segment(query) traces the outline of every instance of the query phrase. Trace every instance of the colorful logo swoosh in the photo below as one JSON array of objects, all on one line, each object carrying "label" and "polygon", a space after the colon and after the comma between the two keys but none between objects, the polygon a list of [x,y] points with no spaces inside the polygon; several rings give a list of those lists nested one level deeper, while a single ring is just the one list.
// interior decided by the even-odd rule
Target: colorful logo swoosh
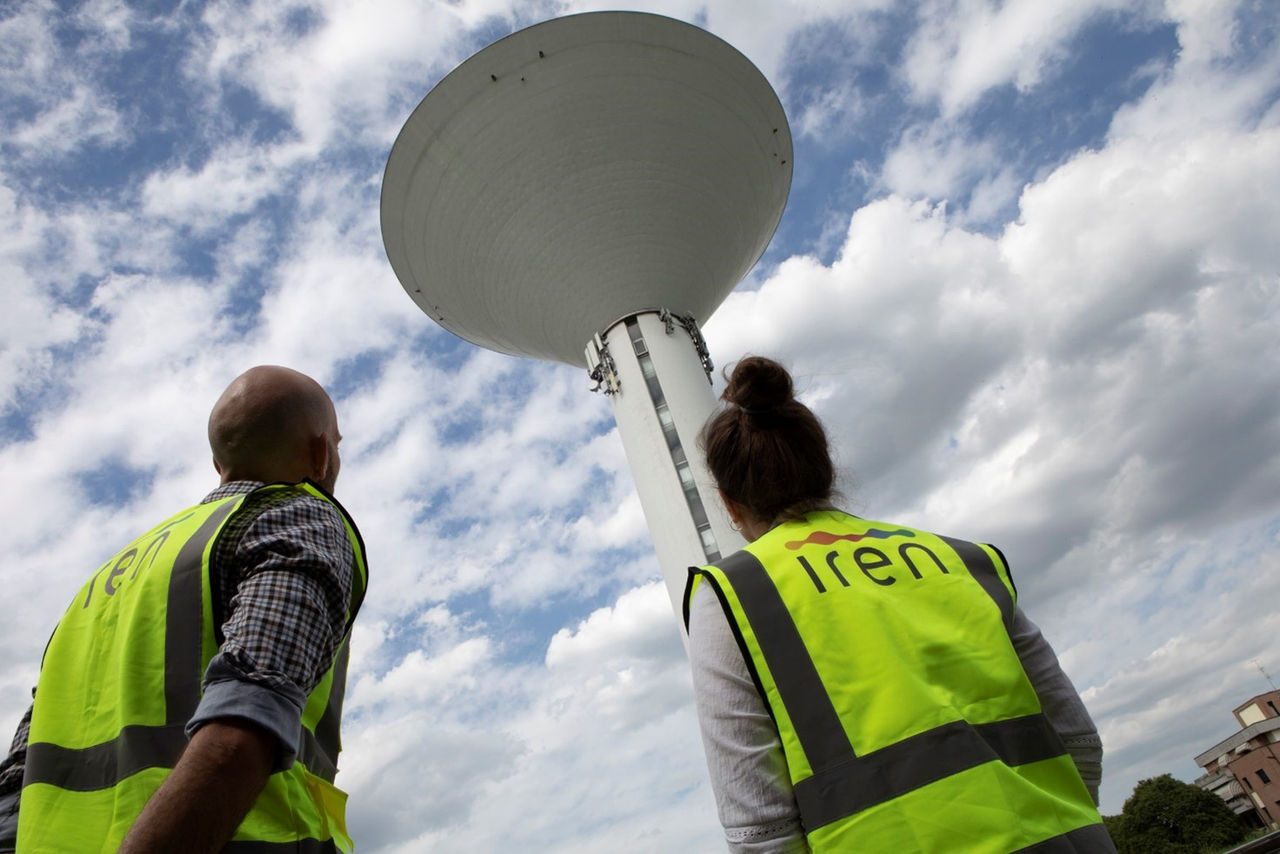
[{"label": "colorful logo swoosh", "polygon": [[900,529],[889,531],[877,529],[869,529],[863,534],[835,534],[824,531],[814,531],[803,540],[788,541],[785,546],[790,550],[797,550],[808,544],[829,545],[839,541],[857,542],[864,539],[885,539],[895,536],[914,537],[914,533],[907,529]]}]

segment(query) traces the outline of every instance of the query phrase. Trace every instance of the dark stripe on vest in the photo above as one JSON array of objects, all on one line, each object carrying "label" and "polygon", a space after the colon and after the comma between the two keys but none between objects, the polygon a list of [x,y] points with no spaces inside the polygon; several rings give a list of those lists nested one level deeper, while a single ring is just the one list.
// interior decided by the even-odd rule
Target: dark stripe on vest
[{"label": "dark stripe on vest", "polygon": [[996,553],[1003,565],[1006,577],[1016,596],[1018,592],[1016,582],[1012,575],[1010,565],[1007,558],[998,546],[989,543],[985,544]]},{"label": "dark stripe on vest", "polygon": [[297,758],[311,773],[323,779],[327,782],[332,783],[336,776],[336,751],[331,757],[317,737],[304,726],[300,731],[300,737]]},{"label": "dark stripe on vest", "polygon": [[1091,824],[1018,850],[1015,854],[1115,854],[1117,849],[1103,824]]},{"label": "dark stripe on vest", "polygon": [[225,519],[241,502],[229,501],[213,512],[180,550],[172,570],[166,612],[165,685],[166,721],[170,725],[185,725],[194,714],[201,695],[202,661],[203,596],[202,585],[204,551],[211,538]]},{"label": "dark stripe on vest", "polygon": [[795,794],[805,828],[809,831],[906,794],[929,784],[992,761],[1016,766],[1061,756],[1066,750],[1042,713],[998,722],[974,725],[964,721],[955,721],[918,734],[802,780],[795,785]]},{"label": "dark stripe on vest", "polygon": [[[183,723],[152,727],[137,725],[125,727],[116,739],[86,748],[68,748],[45,742],[29,744],[23,782],[23,787],[36,783],[47,783],[69,791],[94,791],[111,788],[135,773],[150,768],[174,768],[188,743]],[[336,766],[305,726],[301,731],[297,759],[313,774],[331,783],[336,775]]]},{"label": "dark stripe on vest", "polygon": [[759,560],[748,551],[742,550],[717,564],[731,583],[760,647],[809,764],[815,771],[854,759],[854,751],[837,713],[823,685],[798,629],[775,584]]},{"label": "dark stripe on vest", "polygon": [[183,723],[159,727],[126,726],[115,739],[91,747],[76,749],[43,742],[29,744],[23,782],[24,787],[37,783],[46,783],[65,790],[86,792],[112,788],[120,781],[142,770],[153,767],[173,768],[187,744]]},{"label": "dark stripe on vest", "polygon": [[[315,726],[315,737],[318,747],[334,770],[336,776],[336,764],[340,750],[340,726],[341,712],[344,700],[349,654],[349,636],[342,641],[337,653],[329,695],[325,709]],[[307,761],[307,766],[315,773],[330,782],[334,779],[333,775],[327,776],[316,771],[314,763]]]},{"label": "dark stripe on vest", "polygon": [[997,570],[989,555],[981,548],[973,543],[943,536],[938,537],[956,552],[973,578],[977,581],[998,606],[1006,629],[1012,628],[1015,604],[1012,596],[1000,578]]},{"label": "dark stripe on vest", "polygon": [[344,520],[350,535],[354,536],[353,548],[352,587],[346,625],[346,635],[340,645],[333,665],[334,675],[325,709],[315,726],[314,738],[319,754],[302,756],[309,733],[303,728],[304,740],[299,757],[312,773],[332,783],[336,775],[336,764],[341,748],[340,729],[348,667],[350,633],[367,591],[367,556],[362,536],[354,520],[343,505],[327,491],[313,481],[307,481],[310,485],[326,496]]}]

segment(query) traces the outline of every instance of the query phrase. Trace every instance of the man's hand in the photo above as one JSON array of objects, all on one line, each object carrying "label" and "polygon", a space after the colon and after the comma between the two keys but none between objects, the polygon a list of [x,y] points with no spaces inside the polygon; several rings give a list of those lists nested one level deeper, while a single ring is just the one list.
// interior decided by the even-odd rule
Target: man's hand
[{"label": "man's hand", "polygon": [[274,762],[277,745],[274,737],[251,723],[229,718],[216,720],[197,730],[172,773],[150,799],[120,847],[121,854],[138,854],[142,852],[217,852],[228,842],[266,784]]}]

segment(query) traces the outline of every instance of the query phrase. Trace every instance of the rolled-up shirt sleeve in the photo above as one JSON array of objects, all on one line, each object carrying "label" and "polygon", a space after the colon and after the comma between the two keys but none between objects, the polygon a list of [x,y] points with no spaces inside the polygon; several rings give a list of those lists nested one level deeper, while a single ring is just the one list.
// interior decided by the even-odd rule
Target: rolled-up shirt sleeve
[{"label": "rolled-up shirt sleeve", "polygon": [[301,718],[306,696],[297,685],[277,681],[271,688],[253,681],[249,674],[253,672],[252,665],[243,665],[235,661],[235,656],[219,653],[210,663],[205,675],[204,693],[195,713],[184,729],[189,738],[202,726],[215,720],[232,719],[248,721],[271,733],[279,743],[275,771],[290,767],[298,753],[301,733]]},{"label": "rolled-up shirt sleeve", "polygon": [[221,627],[223,642],[205,672],[202,699],[186,728],[188,736],[215,719],[247,720],[274,734],[279,744],[277,768],[288,768],[297,755],[301,733],[301,716],[307,697],[330,666],[345,635],[354,558],[341,517],[331,504],[313,497],[286,492],[267,494],[265,508],[245,508],[250,521],[234,542],[234,550],[221,552],[216,570],[218,591],[229,604]]}]

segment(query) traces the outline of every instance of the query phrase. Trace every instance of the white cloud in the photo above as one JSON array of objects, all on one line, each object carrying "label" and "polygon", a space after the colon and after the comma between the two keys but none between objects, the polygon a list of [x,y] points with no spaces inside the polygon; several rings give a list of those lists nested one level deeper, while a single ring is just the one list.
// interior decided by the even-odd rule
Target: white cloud
[{"label": "white cloud", "polygon": [[[125,139],[125,128],[111,98],[97,83],[92,70],[64,55],[56,43],[53,30],[60,13],[51,2],[23,4],[19,11],[0,20],[0,84],[11,97],[23,97],[41,106],[33,115],[20,119],[6,129],[5,142],[25,158],[38,159],[68,155],[89,143],[116,144]],[[101,44],[105,46],[113,41],[121,45],[118,27],[124,24],[113,24],[110,30],[116,34]],[[92,25],[94,21],[87,11],[82,18]]]},{"label": "white cloud", "polygon": [[[841,23],[850,39],[856,37],[866,21],[893,6],[891,0],[650,0],[627,6],[631,10],[655,13],[699,24],[729,43],[751,60],[775,86],[782,77],[784,62],[790,49],[792,36],[815,24]],[[569,0],[558,4],[560,13],[613,10],[618,6],[606,0]]]},{"label": "white cloud", "polygon": [[193,57],[187,71],[198,80],[229,81],[254,91],[266,103],[286,113],[303,143],[317,150],[335,135],[380,142],[392,139],[414,92],[421,98],[430,82],[463,57],[460,41],[471,27],[492,16],[513,15],[508,4],[477,0],[454,4],[326,2],[310,3],[212,3],[204,10],[203,21],[208,35],[200,53]]},{"label": "white cloud", "polygon": [[358,681],[351,697],[351,710],[357,714],[362,707],[393,699],[401,703],[421,702],[429,698],[436,702],[446,702],[461,691],[474,690],[474,679],[480,665],[490,657],[490,644],[486,638],[474,638],[462,642],[446,652],[429,658],[420,650],[413,650],[395,666],[378,678]]},{"label": "white cloud", "polygon": [[290,183],[290,167],[298,164],[306,153],[298,146],[289,144],[265,147],[232,141],[219,149],[197,169],[181,165],[167,171],[151,173],[142,188],[142,208],[149,216],[171,219],[201,229],[214,228],[224,224],[230,216],[250,213],[257,203],[284,190],[282,181]]},{"label": "white cloud", "polygon": [[[564,14],[615,9],[616,5],[592,0],[546,0],[530,4],[492,0],[427,5],[400,0],[390,3],[347,3],[319,0],[303,3],[211,4],[203,16],[208,36],[199,55],[188,65],[188,73],[198,81],[229,81],[253,90],[264,102],[286,113],[304,145],[317,148],[333,137],[354,137],[368,143],[384,144],[392,140],[408,112],[433,82],[476,49],[474,29],[498,21],[510,24],[530,24]],[[699,22],[740,50],[771,79],[778,80],[791,35],[816,22],[831,19],[857,21],[891,7],[889,0],[825,0],[813,2],[767,0],[653,0],[630,8]]]},{"label": "white cloud", "polygon": [[[611,663],[620,656],[629,657],[636,654],[635,642],[648,638],[662,637],[663,627],[668,626],[669,604],[662,583],[652,583],[626,592],[614,605],[595,611],[574,630],[562,629],[552,637],[546,653],[546,665],[553,669],[596,669],[599,663]],[[664,638],[663,648],[671,648]]]},{"label": "white cloud", "polygon": [[0,377],[0,410],[12,407],[19,392],[36,386],[56,368],[51,348],[74,340],[86,326],[86,320],[75,312],[62,306],[43,278],[34,273],[46,251],[50,222],[40,213],[21,203],[14,192],[0,184],[0,277],[5,283],[6,307],[0,314]]},{"label": "white cloud", "polygon": [[[542,662],[529,665],[505,663],[494,656],[497,647],[487,635],[473,635],[452,616],[436,608],[427,613],[425,636],[396,639],[382,623],[355,639],[371,643],[382,672],[363,674],[350,693],[347,748],[338,782],[352,791],[352,825],[362,844],[381,850],[409,851],[455,845],[465,838],[468,850],[597,850],[600,845],[638,851],[663,851],[700,839],[709,846],[717,836],[705,787],[684,657],[660,582],[625,592],[613,606],[596,611],[574,629],[558,632]],[[388,643],[404,649],[408,651],[385,656]]]},{"label": "white cloud", "polygon": [[[1158,144],[1215,130],[1231,133],[1242,127],[1274,127],[1276,123],[1274,112],[1276,81],[1280,76],[1280,46],[1271,44],[1253,56],[1236,58],[1232,61],[1210,61],[1218,55],[1206,48],[1185,47],[1189,42],[1192,47],[1205,35],[1202,27],[1209,26],[1211,41],[1218,42],[1213,23],[1205,24],[1206,15],[1194,14],[1180,21],[1178,30],[1184,58],[1158,76],[1147,96],[1139,101],[1123,106],[1112,119],[1111,136],[1122,139],[1145,140]],[[1211,4],[1200,8],[1215,11],[1215,16],[1226,10],[1219,4]],[[1229,17],[1218,27],[1229,27]]]},{"label": "white cloud", "polygon": [[919,5],[919,26],[908,45],[903,74],[916,98],[937,102],[944,116],[953,116],[976,103],[989,89],[1012,84],[1024,93],[1040,84],[1048,66],[1061,59],[1067,44],[1083,27],[1101,15],[1123,11],[1131,15],[1154,15],[1157,5],[1153,0],[1136,3],[1118,0],[927,0]]},{"label": "white cloud", "polygon": [[864,96],[855,81],[822,90],[806,104],[793,124],[793,132],[820,140],[833,135],[837,137],[848,133],[868,111]]},{"label": "white cloud", "polygon": [[[971,139],[959,129],[940,122],[925,125],[915,125],[907,129],[885,159],[880,178],[881,183],[891,192],[909,196],[922,196],[940,200],[952,199],[985,176],[999,174],[1002,155],[995,144],[989,140]],[[1003,187],[988,180],[986,193],[988,197]],[[1006,195],[996,200],[1000,205],[1011,199],[1006,190]],[[990,198],[982,203],[992,205]]]},{"label": "white cloud", "polygon": [[[547,652],[545,666],[518,674],[529,691],[527,710],[516,712],[502,730],[522,747],[511,764],[500,767],[471,805],[471,814],[445,828],[431,829],[399,850],[436,847],[464,837],[473,850],[496,851],[510,849],[580,851],[622,848],[633,852],[712,847],[717,836],[696,734],[687,670],[663,587],[656,583],[624,593],[614,606],[597,611],[575,629],[558,632]],[[533,811],[522,805],[537,803]]]},{"label": "white cloud", "polygon": [[134,13],[122,0],[90,0],[76,13],[77,22],[84,28],[93,32],[94,37],[85,41],[89,50],[105,50],[116,53],[124,51],[131,45],[133,28],[136,24]]},{"label": "white cloud", "polygon": [[[384,263],[376,214],[378,167],[402,114],[433,78],[480,41],[476,26],[543,11],[476,2],[450,6],[212,5],[204,41],[185,66],[184,94],[211,98],[242,85],[285,114],[292,127],[267,144],[208,118],[208,156],[149,163],[116,196],[60,201],[6,173],[0,195],[0,264],[7,300],[0,321],[0,392],[21,402],[31,430],[0,445],[12,568],[5,582],[17,609],[0,635],[0,714],[16,721],[54,616],[102,552],[213,485],[202,442],[207,406],[237,371],[257,362],[291,363],[339,389],[345,468],[337,489],[368,541],[373,583],[355,635],[343,771],[356,838],[368,850],[702,850],[720,846],[678,637],[604,398],[588,394],[585,374],[460,347],[413,309]],[[1254,689],[1244,657],[1266,655],[1256,638],[1275,636],[1264,587],[1276,572],[1278,406],[1276,191],[1280,180],[1273,56],[1236,64],[1232,5],[1171,3],[1184,51],[1141,100],[1120,110],[1103,145],[1047,169],[1025,188],[954,121],[906,129],[878,179],[891,194],[841,218],[835,261],[786,257],[755,291],[735,293],[706,330],[718,364],[750,350],[790,360],[806,398],[829,422],[854,509],[1000,543],[1011,559],[1025,599],[1089,700],[1109,745],[1107,794],[1114,808],[1137,776],[1167,770],[1193,777],[1190,756],[1230,730],[1229,708]],[[905,71],[919,96],[959,115],[992,87],[1013,83],[1033,95],[1066,41],[1111,4],[1049,6],[926,3]],[[781,80],[788,39],[827,17],[858,19],[885,4],[672,2],[647,7],[707,23]],[[5,20],[7,91],[39,101],[23,128],[71,104],[80,75],[60,90],[38,86],[56,55],[44,6]],[[90,503],[83,478],[106,462],[151,476],[115,503]],[[88,7],[108,52],[127,50],[141,24],[120,6]],[[815,135],[856,106],[853,90],[836,80],[796,127]],[[1003,229],[973,230],[1014,200],[1019,218]],[[941,198],[972,184],[968,211],[909,197]]]},{"label": "white cloud", "polygon": [[1177,23],[1181,62],[1189,65],[1200,66],[1220,57],[1229,56],[1237,45],[1238,29],[1236,13],[1240,6],[1239,0],[1164,0],[1165,13]]}]

